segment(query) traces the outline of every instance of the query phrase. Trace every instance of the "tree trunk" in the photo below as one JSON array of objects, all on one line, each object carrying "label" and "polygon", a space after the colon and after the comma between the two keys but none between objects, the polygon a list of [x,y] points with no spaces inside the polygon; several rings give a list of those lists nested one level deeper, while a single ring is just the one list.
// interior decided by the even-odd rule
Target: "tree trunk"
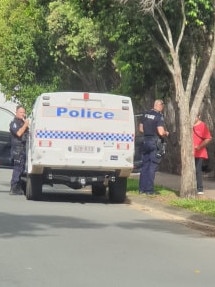
[{"label": "tree trunk", "polygon": [[182,165],[181,170],[181,183],[180,196],[183,197],[187,198],[191,198],[195,197],[196,185],[196,180],[194,160],[193,147],[192,130],[189,113],[189,105],[185,105],[183,102],[184,94],[179,97],[181,98],[180,109],[180,133],[181,155],[181,161]]},{"label": "tree trunk", "polygon": [[189,109],[190,101],[190,93],[186,93],[183,85],[182,76],[179,59],[179,55],[172,49],[171,53],[173,60],[174,73],[172,73],[173,79],[175,84],[176,96],[176,100],[178,104],[179,108],[180,130],[180,135],[181,157],[181,182],[180,195],[181,197],[190,198],[195,197],[196,183],[195,169],[194,160],[194,154],[192,132],[192,126],[190,116],[190,107]]}]

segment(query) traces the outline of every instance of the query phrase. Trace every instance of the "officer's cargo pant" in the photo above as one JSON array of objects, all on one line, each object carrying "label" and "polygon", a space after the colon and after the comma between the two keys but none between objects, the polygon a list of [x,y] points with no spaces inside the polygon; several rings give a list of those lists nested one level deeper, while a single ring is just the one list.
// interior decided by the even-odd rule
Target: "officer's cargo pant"
[{"label": "officer's cargo pant", "polygon": [[21,182],[21,177],[24,172],[25,168],[26,155],[25,148],[24,146],[16,146],[15,148],[14,146],[11,152],[12,159],[14,164],[12,176],[11,181],[11,186],[15,186],[20,184]]},{"label": "officer's cargo pant", "polygon": [[161,159],[157,157],[157,145],[156,140],[146,140],[143,145],[143,149],[142,168],[140,174],[139,186],[139,190],[140,192],[149,193],[154,193],[154,184],[155,174],[158,168],[159,162],[160,164]]}]

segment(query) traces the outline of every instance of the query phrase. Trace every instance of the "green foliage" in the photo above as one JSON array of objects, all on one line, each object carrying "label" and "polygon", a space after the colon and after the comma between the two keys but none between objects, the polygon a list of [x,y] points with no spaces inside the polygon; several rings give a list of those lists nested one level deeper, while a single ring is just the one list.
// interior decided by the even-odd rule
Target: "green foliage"
[{"label": "green foliage", "polygon": [[[129,192],[138,194],[139,192],[139,179],[135,178],[128,178],[127,183],[127,191]],[[177,192],[164,188],[166,187],[159,186],[155,186],[156,196],[162,196],[166,197],[167,196],[171,196],[171,195],[176,193]]]},{"label": "green foliage", "polygon": [[16,92],[16,97],[25,107],[28,114],[30,114],[31,111],[36,98],[41,94],[45,92],[50,92],[57,91],[59,83],[57,82],[59,81],[56,77],[51,84],[46,83],[40,84],[37,83],[29,85],[23,85],[21,89]]},{"label": "green foliage", "polygon": [[[7,95],[16,96],[23,100],[35,91],[40,91],[41,87],[65,90],[83,90],[106,91],[129,95],[136,99],[140,100],[145,91],[154,87],[154,96],[163,98],[169,94],[169,75],[161,59],[158,55],[150,35],[154,35],[157,40],[162,41],[151,17],[144,16],[139,7],[139,1],[129,1],[125,6],[114,0],[102,0],[98,1],[84,0],[58,0],[52,1],[32,0],[28,1],[12,0],[1,0],[0,5],[0,74],[1,82]],[[189,58],[194,44],[200,58],[205,49],[206,38],[211,28],[212,0],[185,0],[187,22],[186,31],[180,55],[184,75],[186,75],[189,67]],[[180,18],[180,1],[170,0],[162,4],[168,19],[176,41],[181,23]],[[179,17],[175,22],[176,13]]]},{"label": "green foliage", "polygon": [[25,91],[28,86],[29,91],[33,87],[40,86],[39,87],[48,81],[51,81],[53,71],[50,70],[53,65],[52,60],[49,54],[47,43],[47,37],[43,13],[44,9],[38,8],[36,0],[32,0],[28,2],[15,0],[5,0],[1,2],[0,11],[0,73],[1,83],[4,91],[8,97],[16,96],[19,100],[25,98]]},{"label": "green foliage", "polygon": [[173,200],[171,203],[171,205],[183,208],[196,212],[201,213],[207,215],[214,216],[215,218],[215,202],[214,200],[210,200],[190,199],[184,199],[180,198],[182,199]]},{"label": "green foliage", "polygon": [[[6,8],[5,10],[1,9],[1,15],[0,36],[1,34],[0,43],[0,54],[1,52],[0,72],[2,84],[4,85],[4,78],[7,85],[13,88],[19,84],[21,80],[26,80],[30,81],[33,76],[33,71],[27,69],[23,70],[24,63],[26,67],[33,66],[37,63],[37,56],[32,46],[32,40],[34,33],[34,28],[28,18],[29,14],[27,9],[24,9],[24,4],[22,3],[15,8],[10,10],[10,13]],[[19,69],[18,65],[22,67],[22,73]],[[14,63],[18,63],[15,66]]]},{"label": "green foliage", "polygon": [[120,5],[115,1],[82,1],[72,0],[74,1],[53,1],[50,5],[50,13],[47,19],[49,27],[50,37],[50,45],[52,53],[59,66],[67,69],[68,82],[70,82],[70,88],[74,86],[75,78],[80,83],[79,88],[83,90],[90,90],[106,91],[129,95],[131,96],[140,95],[143,89],[149,88],[159,75],[160,67],[155,56],[155,50],[153,49],[151,41],[144,26],[144,20],[141,13],[137,13],[137,7],[135,2],[128,6]]},{"label": "green foliage", "polygon": [[138,192],[139,190],[139,185],[138,180],[133,178],[129,178],[127,181],[127,190],[130,192]]},{"label": "green foliage", "polygon": [[194,25],[197,27],[204,26],[205,28],[209,25],[211,25],[211,18],[213,11],[213,1],[211,0],[186,0],[185,3],[186,10],[187,22],[189,24]]},{"label": "green foliage", "polygon": [[[144,26],[144,20],[141,13],[137,13],[137,7],[135,2],[128,6],[120,5],[115,1],[83,1],[75,0],[59,1],[42,1],[32,0],[28,2],[5,0],[0,5],[2,5],[0,13],[1,18],[0,37],[0,72],[1,82],[7,95],[17,97],[23,100],[26,96],[25,90],[38,85],[38,90],[42,86],[46,87],[47,84],[62,90],[84,90],[105,91],[125,94],[139,98],[143,90],[149,88],[155,81],[166,82],[160,79],[160,68],[150,39]],[[58,86],[52,83],[57,76]]]},{"label": "green foliage", "polygon": [[[163,202],[167,204],[181,208],[187,209],[191,211],[208,215],[215,217],[215,202],[214,200],[192,199],[187,199],[179,198],[176,192],[165,188],[166,187],[159,186],[155,186],[156,193],[154,196],[150,196],[151,199],[155,200],[159,200],[159,202]],[[128,193],[133,195],[135,194],[139,196],[145,196],[143,195],[138,195],[139,185],[138,179],[134,178],[129,178],[127,182],[127,189]]]},{"label": "green foliage", "polygon": [[[101,73],[105,73],[107,66],[109,65],[108,52],[104,37],[100,28],[100,23],[96,19],[96,14],[90,8],[91,1],[85,1],[87,2],[72,0],[74,1],[64,1],[64,4],[60,1],[53,1],[50,5],[50,14],[47,19],[50,35],[50,43],[53,55],[57,63],[66,67],[71,79],[77,77],[82,83],[82,90],[87,89],[92,90],[106,89],[107,83],[105,77],[101,77]],[[99,13],[98,10],[98,6],[96,12]],[[109,75],[105,75],[109,78]]]},{"label": "green foliage", "polygon": [[213,5],[212,0],[188,0],[185,2],[186,14],[186,32],[184,39],[184,49],[188,49],[188,51],[195,49],[197,55],[199,59],[198,64],[199,62],[199,68],[203,70],[202,63],[203,58],[205,62],[205,56],[206,52],[209,48],[211,43],[211,36],[213,29]]}]

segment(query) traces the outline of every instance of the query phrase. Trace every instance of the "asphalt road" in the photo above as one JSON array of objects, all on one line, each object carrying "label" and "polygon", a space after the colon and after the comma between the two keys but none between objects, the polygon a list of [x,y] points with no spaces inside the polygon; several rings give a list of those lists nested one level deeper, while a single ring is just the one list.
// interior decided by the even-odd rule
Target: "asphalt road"
[{"label": "asphalt road", "polygon": [[11,171],[0,169],[0,286],[5,287],[80,287],[129,287],[133,286],[168,287],[200,287],[205,286],[210,287],[214,286],[214,271],[215,239],[206,236],[181,224],[174,222],[135,208],[128,204],[109,204],[105,198],[93,199],[87,191],[75,194],[70,194],[67,188],[62,187],[54,188],[55,194],[50,193],[50,188],[46,188],[47,193],[42,202],[27,201],[24,196],[10,196],[8,192]]}]

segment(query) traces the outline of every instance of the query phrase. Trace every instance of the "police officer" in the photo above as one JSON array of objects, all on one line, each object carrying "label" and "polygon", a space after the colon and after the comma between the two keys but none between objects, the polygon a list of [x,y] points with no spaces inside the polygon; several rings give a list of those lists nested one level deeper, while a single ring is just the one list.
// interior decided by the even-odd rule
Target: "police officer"
[{"label": "police officer", "polygon": [[10,194],[13,195],[22,195],[23,191],[21,187],[21,177],[25,169],[26,153],[26,144],[28,132],[29,122],[26,118],[25,109],[21,106],[17,106],[16,111],[16,115],[12,122],[10,123],[11,143],[11,154],[14,165],[13,170],[11,181],[11,185]]},{"label": "police officer", "polygon": [[142,168],[140,173],[139,184],[139,193],[152,194],[154,193],[154,185],[155,173],[157,170],[159,162],[160,164],[162,154],[159,150],[159,146],[158,145],[163,139],[169,135],[169,132],[165,130],[164,125],[164,120],[162,112],[164,108],[164,104],[162,100],[158,99],[154,101],[154,108],[144,113],[142,120],[139,126],[139,130],[143,135],[143,149]]}]

